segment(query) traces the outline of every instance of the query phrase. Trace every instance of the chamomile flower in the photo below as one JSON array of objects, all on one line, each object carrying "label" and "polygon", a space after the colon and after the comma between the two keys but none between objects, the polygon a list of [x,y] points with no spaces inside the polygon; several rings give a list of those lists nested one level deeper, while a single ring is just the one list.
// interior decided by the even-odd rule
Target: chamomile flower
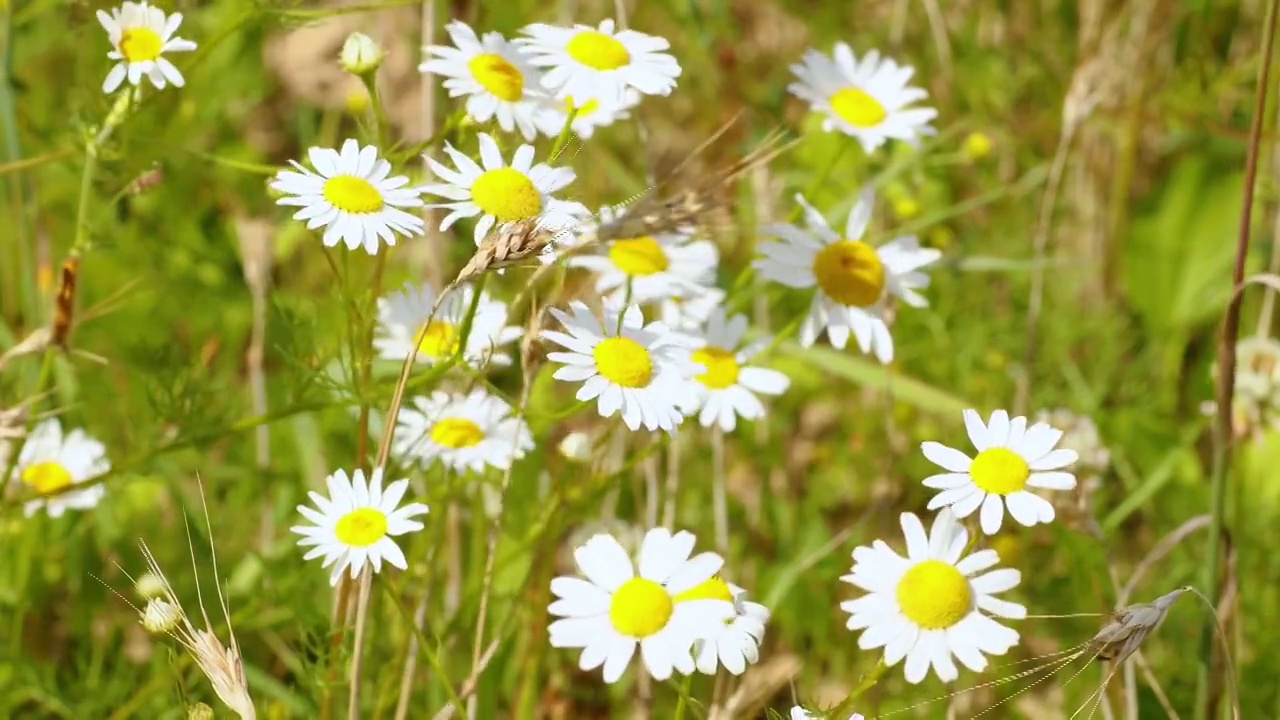
[{"label": "chamomile flower", "polygon": [[[475,291],[470,284],[463,284],[454,289],[442,303],[434,318],[429,315],[438,295],[428,282],[418,286],[410,284],[378,300],[378,324],[373,343],[381,358],[400,361],[416,351],[416,362],[434,364],[452,356],[458,348],[462,326],[474,298]],[[498,349],[522,337],[523,328],[507,325],[508,311],[505,303],[482,291],[461,358],[469,365],[479,368],[488,364],[503,366],[510,365],[511,357]]]},{"label": "chamomile flower", "polygon": [[949,506],[958,518],[967,517],[981,506],[980,523],[984,534],[995,534],[1001,527],[1005,505],[1016,522],[1028,527],[1054,520],[1055,511],[1052,503],[1028,491],[1027,487],[1055,490],[1070,490],[1076,487],[1076,476],[1062,469],[1077,461],[1076,450],[1054,448],[1064,433],[1042,422],[1027,426],[1027,418],[1020,416],[1010,419],[1005,410],[994,411],[986,425],[975,410],[965,410],[963,414],[968,434],[978,453],[972,460],[964,452],[930,441],[924,442],[921,447],[926,457],[949,472],[925,478],[924,486],[941,490],[928,504],[929,510]]},{"label": "chamomile flower", "polygon": [[677,602],[675,597],[709,579],[724,563],[718,555],[708,552],[689,558],[696,538],[685,531],[673,535],[664,528],[654,528],[645,533],[635,566],[621,544],[611,535],[597,534],[574,551],[575,564],[585,578],[559,576],[551,581],[551,589],[558,599],[549,606],[549,613],[560,618],[549,625],[550,644],[558,648],[582,648],[578,667],[587,671],[603,666],[603,677],[606,683],[617,682],[639,648],[643,664],[651,676],[659,681],[669,679],[674,669],[689,675],[696,668],[690,651],[694,643],[725,623],[735,615],[732,603],[712,598],[698,598]]},{"label": "chamomile flower", "polygon": [[477,389],[466,395],[434,391],[430,397],[417,397],[400,413],[394,438],[394,451],[401,457],[417,460],[426,468],[435,460],[456,471],[483,471],[486,465],[503,471],[534,447],[528,426],[520,419],[512,416],[510,407],[503,399],[487,394],[483,389]]},{"label": "chamomile flower", "polygon": [[522,145],[513,153],[511,164],[507,166],[494,139],[485,132],[478,135],[482,167],[446,142],[445,150],[458,169],[451,169],[428,157],[426,159],[436,176],[447,182],[423,187],[425,192],[447,198],[453,202],[431,205],[451,210],[439,227],[443,232],[459,219],[481,216],[475,227],[474,240],[478,245],[495,224],[538,218],[539,224],[551,230],[556,230],[572,224],[589,212],[579,203],[555,199],[552,194],[570,184],[576,178],[572,168],[554,168],[544,163],[533,165],[534,149],[533,145]]},{"label": "chamomile flower", "polygon": [[721,307],[727,295],[723,290],[713,286],[704,286],[683,297],[667,297],[660,302],[660,320],[671,329],[694,337],[700,334],[714,311]]},{"label": "chamomile flower", "polygon": [[840,42],[834,46],[834,58],[813,50],[806,51],[801,62],[790,67],[798,80],[787,87],[790,92],[810,103],[811,107],[827,116],[823,126],[828,131],[835,129],[856,138],[867,152],[873,151],[890,139],[903,140],[914,144],[921,136],[935,133],[929,123],[938,115],[934,108],[909,106],[928,97],[926,90],[907,85],[915,70],[909,66],[902,66],[872,50],[859,61],[846,43]]},{"label": "chamomile flower", "polygon": [[649,430],[662,429],[670,432],[684,419],[679,407],[689,379],[706,368],[688,360],[688,350],[681,345],[683,338],[659,323],[645,324],[639,306],[628,306],[620,316],[613,306],[605,306],[602,321],[597,319],[582,302],[570,302],[571,316],[552,307],[551,312],[569,332],[543,330],[540,336],[566,348],[568,352],[548,353],[548,360],[565,364],[552,375],[559,380],[583,383],[575,396],[582,402],[598,398],[597,409],[603,418],[620,412],[627,427],[634,431],[642,425]]},{"label": "chamomile flower", "polygon": [[77,490],[67,490],[75,485],[92,479],[111,469],[103,444],[87,435],[82,429],[75,429],[64,436],[59,419],[51,418],[39,423],[32,429],[20,451],[16,466],[17,478],[43,497],[24,503],[24,514],[29,517],[43,507],[51,517],[61,517],[67,509],[82,510],[94,507],[104,495],[106,489],[100,484]]},{"label": "chamomile flower", "polygon": [[[790,720],[823,720],[824,716],[809,711],[800,706],[793,706],[790,712]],[[864,720],[864,716],[859,713],[854,713],[849,716],[848,720]]]},{"label": "chamomile flower", "polygon": [[157,89],[163,89],[170,83],[177,87],[184,86],[184,78],[175,66],[162,54],[167,53],[192,51],[197,47],[195,42],[173,36],[184,18],[181,13],[168,14],[146,3],[124,2],[120,7],[112,9],[110,14],[101,10],[97,11],[97,18],[106,31],[113,50],[108,53],[108,58],[117,61],[105,78],[102,88],[104,93],[112,93],[127,79],[131,85],[137,86],[145,75]]},{"label": "chamomile flower", "polygon": [[[613,240],[586,253],[575,253],[566,261],[569,266],[587,269],[597,273],[595,289],[617,304],[627,301],[629,284],[631,302],[641,303],[696,294],[713,281],[719,258],[716,246],[710,240],[698,240],[686,233],[663,233],[658,235]],[[618,209],[607,206],[600,209],[597,226],[614,221],[619,213]],[[595,229],[589,226],[582,232],[591,234]]]},{"label": "chamomile flower", "polygon": [[726,432],[734,431],[737,416],[752,420],[762,417],[766,411],[756,394],[779,395],[789,386],[789,379],[778,371],[745,365],[770,341],[768,337],[744,347],[743,341],[748,319],[740,314],[727,319],[723,308],[716,308],[708,319],[703,336],[693,342],[690,360],[708,369],[692,378],[682,411],[688,416],[700,411],[699,422],[704,427],[716,425]]},{"label": "chamomile flower", "polygon": [[732,674],[741,675],[749,664],[755,664],[758,660],[758,651],[770,613],[765,606],[748,600],[746,591],[740,587],[726,582],[718,575],[714,575],[701,583],[675,596],[676,604],[701,599],[714,599],[732,603],[735,613],[705,638],[696,641],[693,650],[697,669],[704,674],[714,675],[721,665]]},{"label": "chamomile flower", "polygon": [[[570,126],[571,131],[583,140],[591,139],[596,129],[630,117],[630,110],[639,104],[641,97],[638,92],[628,89],[624,94],[624,99],[620,102],[601,101],[597,99],[590,99],[585,102],[576,104],[577,111]],[[534,119],[540,132],[551,138],[558,137],[568,119],[570,111],[576,106],[573,97],[569,97],[544,107],[538,112]]]},{"label": "chamomile flower", "polygon": [[280,171],[272,181],[271,187],[284,195],[277,200],[279,205],[301,207],[292,218],[306,221],[309,230],[324,227],[323,244],[332,248],[342,241],[351,251],[362,246],[370,255],[376,254],[381,244],[395,246],[398,234],[410,237],[422,234],[424,226],[422,219],[399,208],[423,206],[419,189],[405,186],[410,182],[406,176],[390,176],[391,164],[380,157],[375,146],[361,146],[355,139],[347,139],[340,150],[312,146],[307,153],[317,172],[311,171],[295,161],[290,161],[297,171]]},{"label": "chamomile flower", "polygon": [[375,469],[367,482],[363,470],[356,469],[350,477],[341,469],[327,477],[328,498],[312,491],[308,493],[316,509],[303,505],[297,506],[298,511],[314,525],[295,525],[290,531],[302,536],[297,545],[313,546],[304,556],[304,561],[323,556],[323,567],[333,566],[330,578],[331,585],[336,585],[344,570],[350,567],[350,578],[356,578],[366,565],[371,565],[374,573],[380,572],[383,560],[400,569],[407,569],[406,558],[392,537],[424,529],[424,524],[411,518],[429,512],[426,504],[414,503],[398,507],[408,487],[408,479],[398,480],[382,489],[382,469]]},{"label": "chamomile flower", "polygon": [[780,239],[760,244],[761,255],[752,263],[763,277],[793,288],[817,288],[809,313],[800,329],[800,343],[806,347],[811,346],[825,327],[833,347],[844,349],[851,332],[864,352],[873,353],[884,364],[893,358],[893,345],[886,318],[886,303],[892,296],[914,307],[924,307],[928,302],[916,290],[928,287],[929,277],[920,269],[936,261],[941,255],[940,251],[920,247],[916,236],[900,236],[876,248],[862,239],[869,223],[874,199],[867,189],[850,211],[843,236],[833,230],[822,215],[797,194],[796,199],[803,206],[808,227],[807,231],[790,224],[772,224],[762,230]]},{"label": "chamomile flower", "polygon": [[559,98],[571,97],[579,103],[594,99],[612,103],[625,102],[627,90],[632,89],[644,95],[670,95],[682,70],[675,58],[666,52],[670,45],[666,39],[631,30],[615,31],[615,21],[606,18],[596,28],[580,24],[567,28],[537,23],[522,29],[529,37],[516,40],[536,66],[547,68],[542,84]]},{"label": "chamomile flower", "polygon": [[525,140],[533,140],[537,133],[536,117],[545,107],[549,99],[542,91],[540,74],[518,50],[516,46],[497,32],[487,32],[480,39],[474,30],[464,22],[453,20],[444,27],[453,41],[454,47],[440,45],[425,47],[425,52],[432,57],[419,66],[420,72],[432,72],[446,77],[443,84],[451,97],[467,96],[465,108],[467,115],[477,122],[486,122],[495,117],[500,128],[508,133],[517,128]]},{"label": "chamomile flower", "polygon": [[1018,585],[1021,573],[1013,569],[988,570],[1000,562],[997,552],[987,549],[962,557],[969,536],[946,508],[937,514],[928,537],[918,517],[908,512],[899,516],[907,544],[906,559],[878,539],[871,547],[859,546],[853,552],[854,563],[851,573],[840,578],[870,593],[855,600],[842,602],[840,607],[851,614],[847,628],[862,631],[858,644],[863,650],[884,647],[884,662],[891,667],[906,658],[905,677],[912,684],[923,680],[931,665],[936,675],[946,683],[959,677],[953,658],[977,673],[987,666],[985,655],[1002,655],[1018,643],[1019,634],[988,616],[1017,619],[1027,616],[1025,606],[993,597]]}]

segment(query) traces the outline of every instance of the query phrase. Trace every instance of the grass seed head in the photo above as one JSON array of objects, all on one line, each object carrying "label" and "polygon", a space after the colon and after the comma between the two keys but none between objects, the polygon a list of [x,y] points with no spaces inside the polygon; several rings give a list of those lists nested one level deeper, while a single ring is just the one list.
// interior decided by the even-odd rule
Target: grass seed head
[{"label": "grass seed head", "polygon": [[1090,639],[1089,645],[1098,659],[1122,664],[1139,646],[1146,637],[1157,628],[1164,619],[1171,604],[1177,598],[1191,589],[1184,586],[1164,595],[1149,603],[1132,604],[1113,613],[1111,620]]},{"label": "grass seed head", "polygon": [[530,219],[499,224],[483,239],[472,257],[454,280],[455,285],[489,270],[509,266],[539,255],[551,242],[554,236],[552,232],[538,223],[535,219]]}]

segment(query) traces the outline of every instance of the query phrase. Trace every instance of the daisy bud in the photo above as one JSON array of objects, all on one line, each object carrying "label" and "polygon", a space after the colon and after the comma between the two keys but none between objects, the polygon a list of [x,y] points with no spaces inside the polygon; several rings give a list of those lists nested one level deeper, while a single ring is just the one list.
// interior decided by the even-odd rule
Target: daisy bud
[{"label": "daisy bud", "polygon": [[181,618],[181,610],[163,599],[153,598],[148,603],[142,614],[142,623],[145,629],[152,633],[168,632],[176,626]]},{"label": "daisy bud", "polygon": [[140,575],[135,583],[135,590],[141,597],[149,600],[155,598],[159,598],[165,594],[165,586],[163,581],[157,575],[147,572]]},{"label": "daisy bud", "polygon": [[592,443],[589,434],[582,432],[571,432],[562,439],[558,446],[559,453],[567,459],[577,463],[585,462],[590,459]]},{"label": "daisy bud", "polygon": [[968,134],[963,141],[962,152],[967,159],[972,162],[979,160],[989,155],[993,147],[992,139],[984,133],[975,131]]},{"label": "daisy bud", "polygon": [[374,72],[381,64],[385,54],[382,48],[370,37],[362,33],[357,32],[349,35],[344,44],[340,54],[340,63],[343,69],[355,75],[363,76]]}]

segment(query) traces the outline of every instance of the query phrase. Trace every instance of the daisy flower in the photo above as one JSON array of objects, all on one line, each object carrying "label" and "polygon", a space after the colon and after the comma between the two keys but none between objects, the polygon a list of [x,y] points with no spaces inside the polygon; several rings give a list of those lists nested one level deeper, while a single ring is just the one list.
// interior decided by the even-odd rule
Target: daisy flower
[{"label": "daisy flower", "polygon": [[918,517],[908,512],[899,516],[907,543],[906,559],[878,539],[871,547],[859,546],[853,552],[854,563],[851,573],[840,578],[870,593],[840,605],[851,614],[847,628],[862,631],[858,644],[861,649],[884,647],[884,662],[891,667],[906,657],[905,678],[912,684],[922,681],[931,664],[938,678],[947,683],[959,677],[953,658],[977,673],[988,664],[984,655],[1002,655],[1018,643],[1019,633],[993,620],[988,614],[1013,619],[1026,617],[1025,607],[993,596],[1017,586],[1021,573],[1013,569],[987,570],[1000,562],[997,552],[988,548],[961,558],[969,536],[948,509],[937,514],[928,537]]},{"label": "daisy flower", "polygon": [[725,291],[713,286],[702,287],[683,297],[667,297],[660,302],[660,320],[671,329],[694,337],[701,332],[715,310],[721,307],[727,295]]},{"label": "daisy flower", "polygon": [[[597,99],[590,99],[578,105],[576,114],[570,127],[571,131],[583,140],[591,139],[596,128],[608,126],[619,120],[630,118],[630,110],[640,103],[641,95],[637,92],[629,88],[624,94],[624,99],[620,102],[602,102]],[[562,101],[543,107],[534,118],[539,130],[548,137],[554,138],[558,137],[568,119],[570,110],[575,106],[573,98],[569,97]]]},{"label": "daisy flower", "polygon": [[477,246],[495,224],[538,218],[541,225],[551,230],[556,230],[574,223],[589,212],[580,203],[558,200],[550,195],[574,181],[575,173],[571,168],[554,168],[544,163],[533,165],[534,146],[522,145],[514,152],[510,166],[506,164],[494,139],[486,133],[478,133],[481,167],[446,142],[444,149],[458,169],[451,169],[429,157],[425,157],[436,176],[447,182],[423,187],[425,192],[453,201],[430,206],[451,209],[440,225],[440,231],[447,230],[457,219],[481,216],[475,227],[474,239]]},{"label": "daisy flower", "polygon": [[535,446],[524,420],[512,416],[510,406],[503,400],[477,388],[467,395],[434,391],[430,397],[414,397],[411,407],[404,408],[398,417],[393,446],[397,455],[411,459],[416,458],[425,469],[435,460],[458,472],[471,471],[482,472],[486,465],[503,471]]},{"label": "daisy flower", "polygon": [[351,250],[362,247],[371,255],[377,253],[381,242],[394,247],[398,234],[410,237],[422,234],[424,226],[422,219],[398,208],[423,205],[418,188],[406,187],[410,180],[404,176],[388,177],[392,167],[386,159],[379,159],[377,147],[361,146],[355,139],[347,139],[340,150],[316,147],[309,148],[308,155],[317,172],[312,172],[297,162],[290,161],[298,172],[283,170],[270,183],[271,188],[283,194],[276,202],[281,205],[302,207],[292,217],[297,220],[306,220],[308,229],[324,227],[323,244],[331,248],[341,241]]},{"label": "daisy flower", "polygon": [[82,429],[75,429],[64,436],[58,418],[49,418],[37,424],[27,437],[19,453],[16,467],[17,477],[34,491],[44,497],[26,502],[24,506],[24,514],[29,517],[43,507],[51,517],[61,517],[67,509],[84,510],[94,507],[104,495],[106,489],[100,484],[78,490],[66,490],[75,485],[87,481],[110,470],[110,464],[103,444],[88,436]]},{"label": "daisy flower", "polygon": [[921,136],[934,134],[934,129],[928,124],[938,115],[934,108],[908,106],[927,97],[926,90],[906,85],[915,71],[909,66],[901,66],[887,58],[882,59],[877,51],[869,51],[860,63],[846,43],[840,42],[834,46],[834,58],[813,50],[806,51],[801,62],[790,67],[798,79],[787,87],[797,97],[810,103],[811,108],[826,115],[823,126],[828,131],[836,129],[857,139],[867,153],[873,151],[890,139],[900,139],[914,144]]},{"label": "daisy flower", "polygon": [[[719,259],[716,247],[710,240],[695,240],[686,233],[663,233],[658,235],[614,240],[585,253],[576,253],[568,258],[568,266],[588,269],[598,274],[595,289],[615,303],[627,302],[629,285],[629,302],[641,303],[696,294],[713,281]],[[601,225],[611,222],[620,214],[620,209],[607,206],[601,208],[596,222],[584,229],[583,235],[591,235]]]},{"label": "daisy flower", "polygon": [[[373,343],[381,358],[401,361],[416,350],[416,362],[434,364],[451,357],[458,347],[461,329],[474,297],[475,290],[468,284],[463,284],[454,289],[442,303],[433,319],[429,315],[437,297],[435,289],[427,282],[419,286],[410,284],[378,300],[378,323]],[[497,349],[520,338],[524,331],[521,327],[507,325],[508,311],[506,304],[482,291],[461,358],[470,366],[479,367],[489,364],[504,366],[511,364],[511,357]]]},{"label": "daisy flower", "polygon": [[431,72],[445,77],[443,84],[451,97],[467,96],[465,108],[467,115],[477,122],[486,122],[495,117],[501,130],[511,133],[516,127],[526,140],[533,140],[537,133],[536,116],[543,111],[549,99],[540,89],[541,75],[518,50],[515,45],[498,32],[486,32],[482,39],[464,22],[454,20],[444,26],[455,46],[435,45],[423,49],[431,57],[419,66],[419,72]]},{"label": "daisy flower", "polygon": [[1005,410],[994,411],[985,425],[977,411],[964,410],[963,416],[968,434],[978,454],[972,459],[960,451],[929,440],[920,447],[927,459],[949,471],[925,478],[924,486],[942,490],[929,501],[928,509],[950,507],[957,517],[965,518],[981,506],[980,524],[985,535],[995,534],[1001,528],[1005,506],[1017,522],[1028,527],[1052,521],[1055,516],[1054,504],[1024,489],[1028,487],[1055,490],[1074,490],[1077,481],[1074,475],[1061,470],[1077,461],[1076,450],[1054,448],[1064,433],[1041,421],[1027,427],[1027,418],[1020,416],[1011,419]]},{"label": "daisy flower", "polygon": [[97,18],[108,34],[109,40],[114,49],[108,53],[108,58],[117,62],[107,74],[102,87],[104,93],[113,93],[127,78],[130,85],[137,86],[145,75],[157,89],[163,89],[170,83],[177,87],[184,86],[184,78],[175,66],[162,55],[167,52],[189,52],[197,47],[195,42],[173,36],[184,18],[181,13],[168,14],[146,3],[124,2],[120,7],[112,9],[110,14],[102,10],[97,10]]},{"label": "daisy flower", "polygon": [[690,558],[696,538],[686,531],[673,535],[665,528],[654,528],[645,533],[635,565],[620,543],[611,535],[597,534],[574,551],[575,564],[586,579],[562,576],[552,579],[551,590],[558,599],[549,606],[549,613],[559,618],[548,627],[551,646],[559,648],[582,648],[578,666],[586,672],[602,666],[605,683],[617,682],[640,646],[641,661],[654,680],[667,680],[675,669],[687,675],[696,669],[690,648],[709,631],[724,625],[734,614],[733,604],[720,599],[700,598],[676,602],[676,596],[699,585],[718,571],[724,561],[709,551]]},{"label": "daisy flower", "polygon": [[368,482],[362,470],[356,469],[350,479],[345,471],[337,470],[327,478],[328,498],[313,491],[308,493],[317,510],[301,504],[296,509],[314,525],[295,525],[290,531],[302,536],[297,545],[313,546],[304,556],[304,561],[323,556],[323,567],[334,566],[330,578],[331,585],[336,585],[344,570],[349,567],[351,578],[355,579],[367,564],[371,565],[374,573],[380,572],[383,560],[400,569],[407,569],[406,558],[392,537],[423,529],[424,524],[411,518],[429,512],[426,504],[414,503],[398,507],[408,487],[408,479],[398,480],[382,489],[382,469],[374,469]]},{"label": "daisy flower", "polygon": [[567,28],[535,23],[522,30],[529,37],[516,40],[535,65],[548,68],[542,83],[559,98],[571,97],[580,103],[592,99],[614,103],[625,102],[627,90],[632,89],[644,95],[670,95],[682,70],[675,58],[666,52],[670,45],[666,39],[631,30],[615,31],[615,21],[606,18],[596,28],[580,24]]},{"label": "daisy flower", "polygon": [[758,660],[758,650],[764,634],[764,627],[770,616],[769,610],[761,604],[749,601],[743,588],[726,582],[718,575],[714,575],[701,583],[675,596],[674,600],[678,604],[692,600],[711,599],[732,603],[734,614],[720,625],[714,627],[714,632],[694,643],[693,651],[697,669],[704,674],[715,675],[720,664],[733,675],[741,675],[749,664],[755,664]]},{"label": "daisy flower", "polygon": [[744,347],[743,340],[748,318],[740,314],[727,319],[723,308],[717,308],[711,314],[702,337],[694,340],[690,360],[704,366],[708,370],[695,376],[689,384],[689,391],[681,410],[688,416],[700,410],[699,421],[704,428],[716,425],[726,432],[734,431],[737,416],[750,420],[761,418],[766,410],[755,393],[779,396],[789,385],[789,378],[775,370],[746,366],[747,362],[771,341],[768,337]]},{"label": "daisy flower", "polygon": [[800,343],[806,347],[811,346],[825,327],[833,347],[844,349],[851,332],[864,352],[873,353],[886,365],[893,357],[893,345],[886,320],[886,303],[892,296],[914,307],[924,307],[928,302],[915,290],[927,287],[930,279],[920,269],[936,261],[942,254],[938,250],[921,248],[915,236],[898,237],[876,248],[862,240],[870,220],[873,198],[871,191],[867,189],[850,211],[843,236],[832,229],[821,215],[797,193],[796,198],[805,211],[808,232],[790,224],[772,224],[762,230],[780,239],[760,244],[761,257],[752,264],[765,278],[793,288],[817,288],[809,313],[800,329]]},{"label": "daisy flower", "polygon": [[642,425],[650,430],[661,429],[671,432],[684,418],[678,407],[687,388],[687,381],[706,368],[688,360],[688,350],[680,345],[684,338],[659,323],[645,324],[639,306],[628,306],[621,315],[611,306],[605,306],[602,321],[597,319],[581,301],[572,301],[570,305],[571,316],[552,307],[551,312],[569,333],[543,330],[540,336],[566,348],[568,352],[549,352],[548,360],[565,364],[553,374],[554,379],[583,383],[575,396],[582,402],[598,397],[597,410],[603,418],[619,412],[628,428],[634,431]]},{"label": "daisy flower", "polygon": [[[800,706],[793,706],[790,712],[790,720],[822,720],[825,716],[806,710]],[[848,720],[864,720],[864,716],[859,713],[854,713],[849,716]]]}]

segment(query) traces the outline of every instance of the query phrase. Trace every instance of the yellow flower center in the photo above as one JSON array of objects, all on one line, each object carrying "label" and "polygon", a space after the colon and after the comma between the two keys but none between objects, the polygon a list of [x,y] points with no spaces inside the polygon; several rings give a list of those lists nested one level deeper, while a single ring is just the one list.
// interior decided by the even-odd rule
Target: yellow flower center
[{"label": "yellow flower center", "polygon": [[731,351],[711,346],[707,346],[696,350],[692,354],[692,361],[706,366],[706,372],[695,376],[696,380],[711,389],[722,389],[732,386],[737,380],[740,367],[734,355]]},{"label": "yellow flower center", "polygon": [[120,37],[117,48],[126,61],[133,63],[138,62],[150,61],[160,56],[163,44],[161,37],[152,29],[145,27],[125,28]]},{"label": "yellow flower center", "polygon": [[578,117],[583,117],[595,111],[599,108],[599,103],[597,99],[593,98],[589,99],[584,103],[580,105],[575,105],[572,95],[566,97],[562,104],[563,108],[566,113],[570,112],[576,108]]},{"label": "yellow flower center", "polygon": [[464,418],[445,418],[436,422],[430,429],[429,433],[431,440],[437,444],[454,449],[474,446],[484,438],[484,431],[474,422]]},{"label": "yellow flower center", "polygon": [[615,590],[610,600],[609,617],[614,629],[626,636],[642,638],[652,635],[664,627],[672,614],[674,603],[664,587],[657,582],[639,577],[633,577],[625,582]]},{"label": "yellow flower center", "polygon": [[1004,495],[1021,490],[1025,486],[1030,474],[1030,469],[1025,459],[1015,452],[1005,447],[993,447],[980,452],[971,463],[969,473],[976,485],[986,492]]},{"label": "yellow flower center", "polygon": [[611,36],[594,30],[586,30],[578,33],[566,43],[566,50],[573,59],[596,70],[612,70],[627,64],[630,59],[628,51],[620,42]]},{"label": "yellow flower center", "polygon": [[472,199],[483,212],[492,216],[500,222],[509,222],[534,217],[541,210],[542,204],[540,194],[532,181],[524,174],[512,168],[499,168],[485,172],[473,182],[471,187]]},{"label": "yellow flower center", "polygon": [[667,270],[669,266],[669,258],[655,239],[650,236],[633,238],[614,241],[610,246],[608,253],[609,260],[619,269],[630,276],[647,276]]},{"label": "yellow flower center", "polygon": [[831,96],[829,101],[834,112],[842,119],[855,127],[866,128],[875,126],[883,122],[887,116],[887,112],[883,105],[874,97],[868,93],[856,87],[847,87],[838,91]]},{"label": "yellow flower center", "polygon": [[956,624],[969,613],[972,603],[972,591],[966,578],[950,564],[939,560],[930,559],[917,563],[905,572],[897,585],[896,598],[904,616],[919,627],[931,630],[948,628]]},{"label": "yellow flower center", "polygon": [[460,341],[457,335],[457,330],[453,324],[447,321],[437,320],[432,320],[419,329],[414,339],[418,354],[433,358],[441,358],[449,356],[456,352]]},{"label": "yellow flower center", "polygon": [[343,174],[331,177],[323,184],[322,195],[329,203],[340,210],[355,214],[364,214],[376,212],[383,207],[383,198],[377,189],[365,179],[351,175]]},{"label": "yellow flower center", "polygon": [[880,298],[886,285],[885,269],[874,248],[864,242],[853,240],[840,240],[824,246],[815,256],[812,268],[816,281],[825,294],[837,302],[849,306],[865,307],[875,304]]},{"label": "yellow flower center", "polygon": [[335,534],[338,540],[346,545],[362,547],[372,545],[385,536],[387,529],[387,518],[382,512],[374,508],[362,507],[349,512],[339,519],[335,527]]},{"label": "yellow flower center", "polygon": [[732,602],[733,598],[728,584],[716,574],[701,583],[676,595],[674,599],[677,603],[690,600],[709,599],[721,600]]},{"label": "yellow flower center", "polygon": [[652,375],[652,363],[648,351],[636,341],[623,337],[611,337],[600,341],[593,350],[593,356],[598,373],[620,387],[635,388],[647,386]]},{"label": "yellow flower center", "polygon": [[491,53],[477,55],[468,61],[468,68],[475,79],[484,89],[500,99],[509,102],[519,101],[523,95],[524,79],[522,73],[510,62],[500,55]]},{"label": "yellow flower center", "polygon": [[30,465],[23,469],[21,476],[22,481],[30,485],[38,492],[42,494],[48,494],[62,489],[72,484],[73,478],[69,470],[56,461],[44,461]]}]

